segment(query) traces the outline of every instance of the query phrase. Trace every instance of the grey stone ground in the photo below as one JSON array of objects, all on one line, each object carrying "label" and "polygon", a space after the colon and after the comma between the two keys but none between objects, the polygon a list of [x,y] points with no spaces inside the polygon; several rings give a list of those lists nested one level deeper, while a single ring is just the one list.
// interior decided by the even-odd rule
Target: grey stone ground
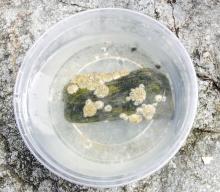
[{"label": "grey stone ground", "polygon": [[[212,192],[220,191],[220,18],[220,0],[110,0],[72,0],[68,6],[68,0],[0,0],[0,192],[41,191],[39,192],[55,191],[59,192],[70,191],[138,191],[155,192],[159,191],[166,192],[195,192]],[[126,186],[112,189],[101,190],[74,185],[63,180],[51,173],[41,165],[30,153],[25,146],[18,132],[14,119],[12,103],[12,93],[16,75],[26,52],[37,38],[46,30],[55,23],[66,17],[81,11],[103,7],[118,7],[131,9],[149,15],[164,24],[177,35],[185,46],[192,58],[197,72],[199,87],[199,105],[197,117],[194,126],[193,130],[185,145],[172,160],[168,165],[148,178],[142,180]],[[213,157],[212,162],[203,162],[202,157]]]}]

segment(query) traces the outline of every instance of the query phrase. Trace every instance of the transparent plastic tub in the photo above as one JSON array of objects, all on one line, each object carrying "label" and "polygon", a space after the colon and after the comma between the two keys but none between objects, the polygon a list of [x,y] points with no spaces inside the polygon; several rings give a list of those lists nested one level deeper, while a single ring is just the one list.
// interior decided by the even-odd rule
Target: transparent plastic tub
[{"label": "transparent plastic tub", "polygon": [[[51,171],[65,179],[75,183],[91,186],[108,187],[122,185],[144,177],[151,174],[166,164],[175,154],[184,142],[192,126],[197,107],[197,85],[195,72],[189,56],[180,42],[168,29],[149,17],[129,10],[119,9],[97,9],[80,13],[63,20],[47,31],[33,46],[28,52],[18,73],[14,94],[14,107],[17,124],[24,141],[30,150],[41,163]],[[95,71],[99,72],[113,71],[122,69],[134,70],[142,67],[155,68],[166,74],[169,79],[172,90],[172,97],[174,108],[172,115],[135,126],[131,126],[120,121],[101,122],[82,125],[68,122],[64,119],[62,92],[64,85],[77,73]]]}]

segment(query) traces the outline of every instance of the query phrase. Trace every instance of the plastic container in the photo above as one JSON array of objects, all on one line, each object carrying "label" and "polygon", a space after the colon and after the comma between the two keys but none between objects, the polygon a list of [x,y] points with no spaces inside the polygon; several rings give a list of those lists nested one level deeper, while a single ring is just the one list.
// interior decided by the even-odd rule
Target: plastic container
[{"label": "plastic container", "polygon": [[[47,31],[33,46],[28,52],[18,73],[14,94],[14,107],[17,124],[24,141],[30,150],[41,163],[51,171],[65,179],[78,184],[101,187],[108,187],[122,185],[144,177],[151,174],[166,164],[176,153],[184,142],[190,131],[195,116],[197,103],[197,85],[195,72],[189,56],[180,42],[168,29],[149,17],[129,10],[121,9],[98,9],[80,13],[63,20]],[[65,84],[73,75],[80,72],[99,71],[110,71],[120,69],[122,66],[130,70],[141,67],[159,68],[162,72],[167,74],[172,87],[172,95],[174,103],[174,113],[167,121],[152,121],[136,128],[114,123],[91,124],[84,127],[66,122],[63,116],[62,89]]]}]

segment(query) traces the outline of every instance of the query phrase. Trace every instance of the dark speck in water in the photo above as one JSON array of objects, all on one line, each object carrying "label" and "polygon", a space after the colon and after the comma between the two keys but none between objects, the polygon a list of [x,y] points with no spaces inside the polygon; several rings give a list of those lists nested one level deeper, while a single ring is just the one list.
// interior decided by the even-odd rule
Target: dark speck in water
[{"label": "dark speck in water", "polygon": [[159,69],[162,67],[159,65],[155,65],[156,68]]},{"label": "dark speck in water", "polygon": [[123,61],[119,60],[119,64],[122,65],[123,63]]},{"label": "dark speck in water", "polygon": [[134,52],[138,49],[136,47],[132,47],[131,50],[131,52]]}]

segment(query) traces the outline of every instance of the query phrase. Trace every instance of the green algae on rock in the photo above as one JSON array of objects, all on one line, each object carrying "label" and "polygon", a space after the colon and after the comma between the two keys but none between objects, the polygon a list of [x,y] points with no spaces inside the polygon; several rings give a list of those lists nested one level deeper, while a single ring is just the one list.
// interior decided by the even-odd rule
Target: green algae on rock
[{"label": "green algae on rock", "polygon": [[64,113],[66,120],[75,123],[87,123],[107,120],[111,121],[120,119],[127,120],[132,123],[140,123],[144,118],[148,120],[152,119],[156,111],[157,104],[160,102],[165,102],[165,98],[164,93],[171,93],[169,82],[168,78],[163,74],[155,70],[148,68],[144,68],[129,72],[124,71],[109,73],[93,73],[82,75],[81,74],[77,76],[64,87]]}]

